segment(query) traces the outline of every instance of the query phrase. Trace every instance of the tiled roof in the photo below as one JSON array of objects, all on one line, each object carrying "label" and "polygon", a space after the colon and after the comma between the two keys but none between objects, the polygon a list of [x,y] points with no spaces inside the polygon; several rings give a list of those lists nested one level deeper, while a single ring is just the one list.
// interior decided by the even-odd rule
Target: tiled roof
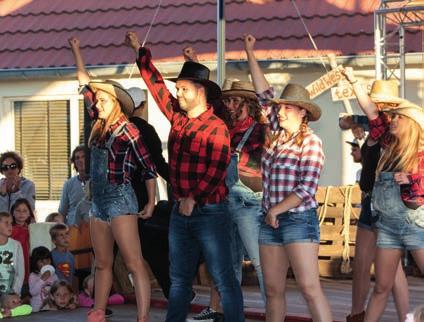
[{"label": "tiled roof", "polygon": [[[133,63],[133,53],[122,44],[126,30],[135,30],[142,41],[160,0],[68,0],[64,1],[50,0],[2,0],[0,4],[0,69],[60,67],[73,66],[73,61],[66,39],[74,35],[80,38],[84,57],[87,65],[106,65]],[[227,0],[225,9],[226,17],[226,59],[231,60],[246,59],[243,52],[242,34],[248,32],[254,34],[257,39],[257,53],[259,59],[275,59],[316,56],[332,52],[338,55],[368,54],[373,52],[373,12],[379,5],[380,0],[296,0],[297,5],[320,51],[314,51],[310,41],[297,15],[291,0],[275,0],[262,5],[249,3],[244,0]],[[165,61],[182,61],[181,51],[184,46],[194,46],[201,60],[216,60],[216,0],[162,0],[161,7],[150,33],[147,45],[151,47],[155,58]],[[407,52],[421,51],[421,31],[407,31]]]}]

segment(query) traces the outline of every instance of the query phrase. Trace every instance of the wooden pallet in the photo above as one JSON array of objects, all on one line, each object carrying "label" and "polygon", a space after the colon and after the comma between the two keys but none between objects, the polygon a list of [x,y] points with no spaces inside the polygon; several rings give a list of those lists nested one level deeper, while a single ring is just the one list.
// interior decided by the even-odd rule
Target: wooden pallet
[{"label": "wooden pallet", "polygon": [[[346,195],[351,188],[349,218],[349,251],[349,256],[353,260],[356,232],[356,226],[360,212],[361,193],[358,186],[353,187],[347,186],[340,186],[336,187],[319,187],[316,196],[317,201],[319,204],[318,213],[325,210],[325,214],[324,219],[320,227],[321,238],[319,253],[319,265],[320,275],[324,277],[341,278],[351,277],[351,273],[342,272],[341,268],[343,251],[345,246],[345,241],[342,232],[344,228],[344,215],[345,207],[349,206],[346,202]],[[323,206],[326,202],[326,207]]]}]

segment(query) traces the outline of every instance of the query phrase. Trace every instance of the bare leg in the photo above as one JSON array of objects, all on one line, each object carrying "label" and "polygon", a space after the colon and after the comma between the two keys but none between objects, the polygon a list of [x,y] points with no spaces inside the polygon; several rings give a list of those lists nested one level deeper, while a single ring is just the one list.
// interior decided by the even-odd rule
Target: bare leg
[{"label": "bare leg", "polygon": [[212,284],[211,288],[210,297],[209,307],[218,312],[223,312],[221,307],[220,304],[220,297],[218,292],[214,286]]},{"label": "bare leg", "polygon": [[264,276],[264,281],[266,293],[266,322],[283,322],[285,317],[286,311],[285,295],[286,279],[289,263],[284,246],[274,246],[260,245],[260,259]]},{"label": "bare leg", "polygon": [[386,306],[388,297],[392,289],[402,253],[401,249],[393,249],[377,248],[375,263],[375,267],[376,271],[375,274],[376,283],[370,300],[367,307],[365,318],[365,322],[375,322],[380,320]]},{"label": "bare leg", "polygon": [[318,260],[318,253],[319,245],[314,243],[294,243],[286,246],[285,248],[298,285],[307,303],[314,322],[331,322],[333,321],[330,307],[327,299],[322,290],[320,283]]},{"label": "bare leg", "polygon": [[137,302],[138,319],[148,319],[150,304],[150,297],[151,293],[149,276],[143,260],[138,232],[137,216],[133,215],[124,215],[122,216],[114,217],[111,223],[112,231],[120,250],[127,268],[132,275]]},{"label": "bare leg", "polygon": [[393,296],[398,315],[399,322],[404,322],[409,309],[409,299],[408,282],[403,269],[401,261],[400,261],[397,269],[393,286],[392,291]]},{"label": "bare leg", "polygon": [[92,218],[90,220],[90,226],[91,238],[95,256],[95,297],[94,295],[95,300],[94,309],[100,309],[105,310],[112,283],[113,248],[114,241],[110,225],[106,222]]},{"label": "bare leg", "polygon": [[374,260],[376,248],[375,244],[376,242],[376,237],[375,232],[364,228],[358,227],[357,229],[355,251],[355,257],[353,263],[352,297],[351,316],[359,314],[364,311],[370,287],[370,282],[371,276],[370,272],[372,263]]}]

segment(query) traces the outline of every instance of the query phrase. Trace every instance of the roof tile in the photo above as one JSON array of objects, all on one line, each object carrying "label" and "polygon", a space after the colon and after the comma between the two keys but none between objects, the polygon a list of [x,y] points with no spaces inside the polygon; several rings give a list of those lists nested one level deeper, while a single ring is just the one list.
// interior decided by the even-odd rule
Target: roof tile
[{"label": "roof tile", "polygon": [[[134,58],[132,52],[123,45],[124,33],[129,30],[135,30],[143,40],[160,0],[124,0],[114,1],[80,0],[65,1],[45,0],[30,1],[20,0],[23,5],[0,18],[0,69],[57,67],[74,65],[67,41],[71,35],[80,38],[84,57],[87,65],[102,65],[131,63]],[[368,54],[373,52],[373,12],[379,5],[379,0],[296,0],[297,5],[320,51],[314,50],[294,7],[291,0],[276,0],[263,5],[255,5],[242,0],[226,0],[226,59],[231,60],[245,59],[242,38],[243,33],[250,32],[257,38],[257,54],[260,59],[275,59],[317,56],[332,52],[338,55]],[[164,61],[182,61],[181,50],[186,45],[194,46],[201,59],[216,60],[216,0],[162,0],[161,6],[147,42],[148,46],[152,47],[155,58]],[[407,32],[407,51],[421,51],[420,32],[416,30]],[[0,12],[5,12],[5,6],[10,5],[14,2],[7,1],[0,4]]]}]

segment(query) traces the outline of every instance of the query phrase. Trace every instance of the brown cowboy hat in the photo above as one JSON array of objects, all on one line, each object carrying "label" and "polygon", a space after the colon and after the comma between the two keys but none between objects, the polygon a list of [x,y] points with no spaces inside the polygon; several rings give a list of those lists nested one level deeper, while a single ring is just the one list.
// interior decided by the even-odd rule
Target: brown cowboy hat
[{"label": "brown cowboy hat", "polygon": [[407,100],[402,100],[404,101],[395,108],[393,108],[382,110],[385,112],[387,112],[402,115],[407,117],[411,119],[420,125],[423,131],[424,129],[424,108],[421,107]]},{"label": "brown cowboy hat", "polygon": [[122,86],[122,85],[115,81],[111,80],[107,80],[103,81],[95,81],[89,82],[88,86],[95,92],[99,90],[103,91],[111,95],[116,98],[119,102],[123,113],[127,115],[132,115],[135,108],[134,102],[130,95]]},{"label": "brown cowboy hat", "polygon": [[398,104],[402,103],[403,99],[399,97],[399,90],[397,81],[393,80],[375,80],[372,85],[370,95],[371,100],[375,103],[383,103]]},{"label": "brown cowboy hat", "polygon": [[321,116],[321,108],[310,100],[310,95],[306,88],[301,85],[295,84],[288,84],[284,89],[279,99],[275,99],[269,100],[276,104],[285,103],[294,105],[304,109],[307,111],[309,117],[309,121],[317,121]]},{"label": "brown cowboy hat", "polygon": [[222,96],[225,97],[231,96],[235,96],[253,99],[256,100],[257,98],[255,90],[252,84],[253,83],[242,81],[233,81],[231,84],[230,88],[227,89],[222,91]]},{"label": "brown cowboy hat", "polygon": [[189,80],[196,83],[199,83],[204,86],[207,90],[207,97],[208,101],[211,100],[217,99],[221,97],[221,90],[219,86],[214,82],[209,80],[210,70],[206,66],[196,62],[190,61],[186,61],[183,66],[180,73],[177,78],[171,78],[168,80],[175,82],[179,80]]}]

